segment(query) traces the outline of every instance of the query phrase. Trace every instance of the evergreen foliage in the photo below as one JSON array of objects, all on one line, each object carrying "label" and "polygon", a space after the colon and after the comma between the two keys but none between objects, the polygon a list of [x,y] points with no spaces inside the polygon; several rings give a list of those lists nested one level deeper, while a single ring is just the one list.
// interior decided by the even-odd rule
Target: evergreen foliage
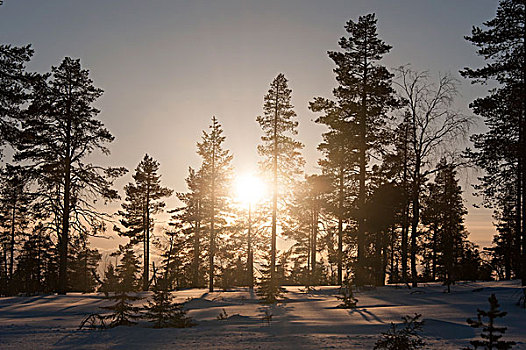
[{"label": "evergreen foliage", "polygon": [[144,308],[146,312],[145,317],[153,323],[153,328],[165,328],[169,327],[182,328],[190,327],[196,324],[187,316],[182,303],[176,303],[173,301],[173,297],[167,289],[167,283],[163,279],[159,279],[153,291],[154,292],[151,301],[150,299]]},{"label": "evergreen foliage", "polygon": [[137,324],[135,320],[142,317],[138,314],[141,308],[133,305],[132,303],[142,299],[141,297],[131,295],[123,288],[118,291],[105,297],[108,300],[116,302],[112,305],[100,308],[110,311],[111,313],[103,316],[105,320],[109,320],[109,323],[105,323],[105,328],[113,328],[119,326],[131,326]]},{"label": "evergreen foliage", "polygon": [[106,296],[111,292],[115,292],[118,290],[119,282],[118,276],[115,271],[114,265],[110,263],[107,268],[104,275],[104,278],[101,285],[99,289],[99,291],[103,292]]},{"label": "evergreen foliage", "polygon": [[[496,82],[497,86],[490,89],[487,96],[477,98],[470,105],[474,112],[483,118],[489,131],[470,136],[476,150],[468,150],[467,154],[478,167],[484,170],[484,174],[479,178],[480,184],[474,186],[483,198],[483,204],[488,207],[497,209],[495,213],[500,225],[508,226],[507,230],[513,237],[513,251],[505,257],[509,269],[513,268],[522,280],[522,284],[526,285],[526,154],[525,129],[526,125],[526,83],[525,70],[526,6],[523,0],[500,0],[495,18],[484,23],[485,28],[473,27],[471,35],[464,37],[477,48],[477,54],[485,59],[485,65],[479,68],[466,68],[459,73],[474,83]],[[520,260],[515,264],[511,264],[511,260]],[[511,254],[519,258],[512,258]]]},{"label": "evergreen foliage", "polygon": [[125,231],[116,228],[120,235],[129,237],[132,244],[142,243],[143,247],[143,276],[142,289],[145,291],[149,289],[150,283],[149,273],[150,269],[150,242],[154,227],[154,215],[162,211],[165,205],[161,198],[170,196],[173,191],[160,185],[159,163],[146,153],[144,157],[138,165],[133,176],[134,182],[126,185],[124,189],[126,195],[125,202],[121,204],[122,208],[118,213],[121,217],[120,223],[124,226]]},{"label": "evergreen foliage", "polygon": [[186,193],[182,192],[177,193],[177,197],[184,205],[169,212],[172,214],[172,220],[176,221],[191,244],[188,253],[192,256],[191,269],[191,286],[196,287],[204,285],[204,272],[202,256],[204,250],[203,243],[203,230],[202,226],[204,218],[203,207],[203,198],[202,194],[204,190],[203,183],[201,180],[201,173],[189,166],[189,174],[185,180],[188,190]]},{"label": "evergreen foliage", "polygon": [[425,346],[425,342],[419,334],[422,330],[425,321],[419,321],[421,315],[415,313],[414,317],[407,315],[402,317],[403,323],[403,329],[397,328],[396,324],[392,323],[390,328],[387,332],[383,332],[381,337],[376,341],[374,349],[401,350],[410,350],[423,348]]},{"label": "evergreen foliage", "polygon": [[337,307],[348,309],[355,309],[357,306],[358,300],[354,295],[353,291],[352,280],[348,279],[345,284],[341,286],[340,292],[341,290],[341,296],[337,296],[338,299],[342,301],[342,303]]},{"label": "evergreen foliage", "polygon": [[[349,20],[346,24],[345,28],[349,36],[340,38],[339,44],[342,51],[329,51],[329,56],[337,66],[334,70],[339,86],[333,90],[335,102],[320,98],[316,99],[311,108],[316,111],[325,111],[327,119],[319,121],[331,126],[337,134],[342,134],[337,143],[349,139],[356,140],[346,146],[353,148],[344,150],[350,158],[350,162],[341,161],[340,169],[339,192],[340,199],[339,210],[341,215],[343,208],[341,201],[343,178],[343,169],[355,168],[358,174],[358,185],[355,194],[357,210],[365,210],[367,167],[372,152],[380,150],[381,146],[386,139],[386,112],[399,105],[395,97],[391,80],[393,76],[385,67],[376,63],[392,49],[378,37],[375,14],[369,14],[365,16],[360,16],[357,21]],[[364,215],[355,215],[357,226],[357,259],[356,282],[360,285],[369,282],[364,271],[367,259],[365,226]],[[352,195],[347,192],[347,196]]]},{"label": "evergreen foliage", "polygon": [[40,79],[34,86],[33,98],[22,122],[22,132],[15,145],[16,152],[14,156],[15,161],[24,162],[31,171],[31,175],[38,180],[41,210],[47,212],[56,223],[55,230],[58,236],[59,270],[58,292],[65,293],[68,285],[67,281],[68,249],[73,231],[85,234],[96,232],[104,228],[103,223],[106,217],[95,208],[93,199],[100,198],[108,202],[119,198],[117,191],[112,188],[113,181],[127,171],[123,168],[106,168],[87,162],[86,158],[96,150],[108,155],[109,151],[105,144],[112,142],[114,138],[99,119],[95,119],[99,112],[93,105],[102,95],[102,90],[95,87],[89,76],[89,71],[82,68],[79,60],[66,57],[58,67],[52,67],[51,79]]},{"label": "evergreen foliage", "polygon": [[[277,272],[273,275],[270,269],[271,265],[267,263],[261,266],[261,273],[262,275],[257,284],[256,294],[259,296],[261,303],[266,304],[274,304],[279,301],[285,291],[281,284],[282,282],[282,276]],[[267,261],[271,260],[270,259],[270,254],[267,254]]]},{"label": "evergreen foliage", "polygon": [[26,66],[32,58],[34,51],[30,45],[24,46],[0,45],[0,161],[2,158],[2,150],[6,143],[16,142],[20,126],[21,116],[23,109],[23,105],[31,100],[32,96],[31,87],[37,80],[42,78],[42,76],[26,72]]},{"label": "evergreen foliage", "polygon": [[450,293],[450,286],[456,279],[457,272],[468,266],[460,267],[461,259],[464,254],[467,233],[464,226],[464,217],[467,213],[462,196],[462,191],[458,183],[457,174],[455,166],[443,160],[439,164],[434,183],[429,184],[429,194],[425,201],[425,206],[423,212],[423,222],[431,227],[432,235],[431,239],[432,249],[432,268],[433,276],[440,275],[442,280]]},{"label": "evergreen foliage", "polygon": [[[481,339],[474,340],[469,342],[475,350],[479,348],[488,350],[497,349],[502,350],[511,349],[516,342],[500,340],[508,327],[498,327],[494,324],[496,319],[506,316],[507,312],[501,311],[500,306],[496,297],[495,294],[492,294],[488,299],[490,306],[490,310],[486,311],[477,308],[477,320],[467,319],[467,323],[474,328],[482,328]],[[483,318],[488,318],[488,323],[484,322]],[[470,347],[466,347],[467,350],[471,349]]]},{"label": "evergreen foliage", "polygon": [[229,202],[232,173],[232,156],[229,150],[225,149],[223,144],[226,138],[223,135],[223,130],[215,115],[212,119],[212,123],[209,127],[209,132],[203,131],[202,136],[202,140],[197,145],[198,149],[198,153],[202,159],[202,163],[200,171],[200,179],[202,186],[201,198],[202,204],[201,209],[203,213],[204,222],[208,225],[208,253],[209,263],[208,265],[209,289],[212,293],[214,289],[214,280],[216,276],[215,267],[215,258],[219,249],[218,245],[222,242],[227,234],[226,230],[227,224],[226,218],[229,214],[230,208]]},{"label": "evergreen foliage", "polygon": [[[257,121],[265,134],[261,137],[262,144],[258,146],[258,153],[264,158],[261,162],[262,167],[272,180],[272,202],[271,206],[272,216],[271,228],[270,271],[270,278],[274,280],[276,272],[276,260],[277,256],[276,243],[278,212],[278,202],[285,193],[287,187],[301,171],[304,161],[300,152],[303,147],[302,143],[292,137],[297,134],[298,124],[291,100],[292,90],[288,88],[288,81],[281,72],[270,84],[270,88],[264,97],[263,116],[258,116]],[[273,291],[279,283],[272,281],[269,285]]]}]

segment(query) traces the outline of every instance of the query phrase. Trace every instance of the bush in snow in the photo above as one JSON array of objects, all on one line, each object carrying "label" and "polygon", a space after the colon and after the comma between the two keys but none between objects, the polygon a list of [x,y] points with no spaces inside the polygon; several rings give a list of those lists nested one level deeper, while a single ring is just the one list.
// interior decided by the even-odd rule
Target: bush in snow
[{"label": "bush in snow", "polygon": [[375,344],[374,349],[401,350],[408,350],[419,349],[426,345],[425,343],[419,334],[422,330],[424,322],[419,320],[422,314],[416,314],[412,316],[407,315],[403,317],[403,328],[399,330],[393,322],[390,328],[387,332],[383,333],[380,339]]},{"label": "bush in snow", "polygon": [[107,310],[112,311],[112,313],[104,316],[105,320],[110,320],[110,322],[106,324],[106,328],[111,328],[119,326],[129,326],[137,324],[134,320],[140,318],[138,314],[140,307],[136,307],[132,305],[132,302],[142,299],[141,297],[129,295],[126,291],[120,291],[112,295],[110,295],[104,298],[115,301],[115,304],[100,308]]},{"label": "bush in snow", "polygon": [[350,280],[341,287],[341,296],[337,296],[338,299],[342,301],[342,303],[337,307],[349,309],[353,309],[356,308],[358,301],[359,300],[354,297],[354,294],[352,288],[352,283]]},{"label": "bush in snow", "polygon": [[[464,348],[465,350],[476,349],[480,348],[489,350],[496,349],[502,350],[511,349],[515,343],[511,341],[504,341],[500,339],[506,331],[507,327],[495,327],[495,320],[497,318],[503,317],[508,313],[499,310],[500,306],[496,297],[495,294],[491,294],[488,300],[490,304],[490,310],[486,311],[478,309],[477,312],[477,320],[467,319],[467,323],[474,328],[482,328],[481,338],[470,342],[473,348],[470,347]],[[484,323],[482,319],[484,317],[488,317],[488,323]]]},{"label": "bush in snow", "polygon": [[146,312],[145,317],[153,323],[153,328],[165,328],[169,327],[182,328],[190,327],[196,324],[187,316],[182,303],[176,303],[173,301],[173,297],[167,289],[167,283],[160,279],[154,289],[154,293],[151,299],[145,307]]}]

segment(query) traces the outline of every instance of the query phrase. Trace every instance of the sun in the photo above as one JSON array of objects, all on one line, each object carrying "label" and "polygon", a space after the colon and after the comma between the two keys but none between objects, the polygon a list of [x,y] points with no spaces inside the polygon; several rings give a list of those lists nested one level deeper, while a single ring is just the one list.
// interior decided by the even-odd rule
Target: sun
[{"label": "sun", "polygon": [[266,188],[265,184],[259,177],[249,174],[245,174],[237,178],[235,182],[236,193],[236,197],[239,202],[245,205],[254,204],[263,198],[266,192]]}]

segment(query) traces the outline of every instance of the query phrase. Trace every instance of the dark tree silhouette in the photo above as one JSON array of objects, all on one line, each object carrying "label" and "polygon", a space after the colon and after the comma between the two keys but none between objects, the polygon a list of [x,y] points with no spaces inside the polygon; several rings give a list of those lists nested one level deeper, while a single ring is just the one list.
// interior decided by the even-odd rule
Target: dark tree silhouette
[{"label": "dark tree silhouette", "polygon": [[[498,349],[511,349],[516,342],[500,340],[508,327],[497,327],[495,324],[495,319],[504,317],[507,313],[500,310],[500,306],[494,293],[488,299],[490,305],[490,309],[488,312],[477,308],[477,320],[467,319],[467,323],[474,328],[482,328],[481,336],[482,340],[474,340],[469,342],[476,350],[480,347],[487,350]],[[483,318],[488,318],[488,323],[484,323]],[[466,350],[472,349],[469,346]]]},{"label": "dark tree silhouette", "polygon": [[[356,139],[355,150],[357,154],[359,167],[358,171],[359,177],[357,200],[357,208],[363,211],[366,197],[367,164],[372,151],[377,150],[385,139],[385,129],[386,113],[389,109],[398,105],[391,85],[392,74],[384,67],[376,63],[386,54],[390,51],[391,47],[378,38],[375,14],[369,14],[365,16],[360,16],[357,21],[349,20],[345,28],[350,37],[342,37],[339,42],[342,51],[330,51],[329,56],[336,64],[335,73],[339,86],[333,90],[336,105],[340,110],[344,120],[348,121]],[[356,218],[358,226],[358,237],[356,279],[357,284],[367,283],[363,272],[366,260],[365,237],[365,223],[363,213],[359,213]]]},{"label": "dark tree silhouette", "polygon": [[123,210],[117,212],[122,218],[120,221],[126,230],[117,229],[119,234],[130,238],[131,244],[143,243],[143,290],[147,291],[150,284],[149,274],[150,268],[150,242],[154,227],[154,215],[162,211],[165,205],[161,198],[169,197],[174,191],[160,185],[159,163],[146,154],[137,167],[133,176],[134,182],[130,183],[125,186],[125,202],[121,205]]},{"label": "dark tree silhouette", "polygon": [[35,88],[32,102],[22,123],[23,132],[16,144],[15,160],[26,162],[34,177],[38,179],[42,201],[51,206],[49,210],[55,218],[57,232],[59,239],[59,274],[58,293],[65,293],[67,289],[67,259],[71,228],[82,234],[89,234],[95,228],[103,228],[104,215],[98,212],[94,206],[94,199],[100,197],[106,201],[114,200],[119,198],[117,191],[112,188],[113,181],[127,171],[123,168],[107,168],[87,162],[86,158],[95,151],[100,151],[104,154],[110,154],[106,144],[113,141],[113,136],[96,117],[100,110],[93,107],[93,103],[102,95],[102,90],[94,87],[88,71],[81,68],[80,60],[76,60],[66,57],[58,67],[52,67],[52,74],[49,80],[40,80]]},{"label": "dark tree silhouette", "polygon": [[14,142],[17,138],[17,132],[19,127],[23,105],[31,99],[31,88],[35,81],[43,77],[34,74],[26,73],[26,65],[30,60],[34,52],[30,45],[20,47],[8,45],[0,45],[0,147],[4,146],[6,142]]},{"label": "dark tree silhouette", "polygon": [[319,161],[323,174],[327,176],[331,183],[333,189],[332,194],[328,199],[328,208],[336,217],[338,221],[337,246],[337,280],[340,286],[343,282],[343,255],[344,225],[349,226],[349,213],[357,194],[355,190],[357,183],[358,163],[357,142],[355,125],[347,120],[343,109],[333,101],[318,97],[311,101],[309,107],[313,112],[321,112],[325,114],[314,121],[325,125],[330,129],[323,134],[323,142],[318,145],[318,149],[324,154],[324,158]]},{"label": "dark tree silhouette", "polygon": [[172,219],[178,221],[183,225],[182,229],[192,242],[191,247],[192,260],[191,271],[192,286],[197,287],[202,285],[203,277],[202,260],[201,256],[203,252],[202,241],[202,222],[204,218],[203,209],[203,202],[202,193],[204,190],[200,172],[190,167],[188,176],[185,180],[188,188],[188,192],[178,192],[177,197],[184,205],[171,211],[172,215]]},{"label": "dark tree silhouette", "polygon": [[296,114],[291,103],[291,96],[292,90],[288,88],[288,81],[281,72],[272,82],[268,91],[264,98],[264,116],[257,116],[257,121],[260,125],[265,135],[260,138],[264,142],[258,146],[258,153],[265,158],[261,163],[264,170],[270,174],[272,181],[272,215],[271,232],[270,269],[270,279],[272,280],[276,271],[276,245],[278,206],[278,202],[280,195],[280,186],[285,185],[298,174],[304,162],[300,152],[304,145],[292,137],[297,134],[297,127]]},{"label": "dark tree silhouette", "polygon": [[525,129],[526,117],[526,76],[525,72],[526,6],[523,0],[500,0],[495,18],[484,23],[485,28],[473,27],[471,35],[464,38],[477,47],[477,53],[487,61],[485,65],[477,69],[465,68],[461,73],[464,77],[472,79],[473,83],[486,83],[493,80],[499,84],[490,90],[488,96],[478,98],[469,105],[475,113],[483,118],[488,129],[486,133],[476,134],[471,137],[475,151],[468,150],[468,154],[475,164],[484,170],[485,174],[480,178],[481,184],[477,188],[484,198],[484,204],[488,207],[503,208],[510,196],[515,198],[513,211],[515,218],[513,228],[515,236],[515,245],[521,257],[520,274],[522,285],[526,285],[526,157]]},{"label": "dark tree silhouette", "polygon": [[223,146],[225,139],[222,128],[217,119],[213,117],[209,132],[203,131],[202,141],[197,144],[198,148],[198,153],[202,159],[202,165],[200,171],[203,188],[202,206],[204,215],[209,225],[209,244],[208,248],[209,266],[209,290],[211,293],[214,289],[215,268],[214,259],[218,249],[217,244],[217,238],[227,224],[225,220],[225,217],[229,210],[229,205],[228,200],[232,174],[232,169],[231,162],[233,158],[229,150],[224,149]]},{"label": "dark tree silhouette", "polygon": [[418,225],[420,224],[421,200],[423,189],[429,175],[438,170],[432,162],[438,162],[437,155],[441,152],[448,151],[453,159],[458,162],[458,156],[451,147],[457,140],[466,134],[470,123],[469,118],[454,110],[453,103],[457,93],[457,81],[449,75],[440,76],[436,84],[431,83],[427,72],[415,72],[406,66],[397,69],[397,78],[395,82],[400,96],[407,101],[406,108],[406,121],[408,125],[408,138],[410,162],[409,172],[410,176],[410,199],[412,212],[411,219],[411,232],[410,253],[412,285],[416,287],[418,278],[417,269],[418,233]]},{"label": "dark tree silhouette", "polygon": [[459,266],[464,248],[464,242],[467,236],[467,233],[464,226],[464,216],[468,213],[463,202],[461,186],[459,187],[455,166],[443,160],[437,165],[440,169],[436,174],[434,182],[428,185],[429,193],[424,202],[425,206],[423,214],[424,223],[430,226],[432,235],[433,274],[434,276],[439,265],[442,271],[442,279],[450,293],[450,285],[455,282],[456,278],[455,273]]},{"label": "dark tree silhouette", "polygon": [[404,327],[400,329],[393,323],[388,331],[382,334],[381,338],[375,343],[374,349],[399,350],[411,350],[423,348],[426,344],[419,333],[421,332],[425,321],[419,321],[421,314],[416,314],[412,317],[408,315],[402,317]]},{"label": "dark tree silhouette", "polygon": [[165,328],[169,327],[182,328],[190,327],[196,324],[187,316],[182,303],[177,303],[173,301],[173,297],[167,289],[167,283],[162,279],[160,279],[154,288],[154,293],[151,300],[150,299],[145,307],[145,317],[153,323],[153,328]]},{"label": "dark tree silhouette", "polygon": [[[3,265],[7,267],[8,274],[7,278],[12,278],[15,264],[15,255],[16,247],[27,232],[31,217],[31,205],[34,197],[29,193],[29,178],[27,173],[21,168],[7,164],[5,168],[0,173],[0,213],[1,227],[4,231],[0,233],[0,240],[3,249],[7,248],[9,255],[9,261],[4,261]],[[4,254],[7,258],[7,250]]]}]

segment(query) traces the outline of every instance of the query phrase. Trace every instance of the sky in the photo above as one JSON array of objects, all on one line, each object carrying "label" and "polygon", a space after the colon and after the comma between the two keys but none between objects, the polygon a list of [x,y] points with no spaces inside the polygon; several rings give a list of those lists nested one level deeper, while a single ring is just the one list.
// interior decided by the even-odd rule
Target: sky
[{"label": "sky", "polygon": [[[470,115],[468,105],[473,99],[486,93],[486,88],[470,84],[457,73],[461,68],[481,66],[483,62],[474,49],[463,37],[470,34],[471,27],[494,17],[498,0],[323,0],[213,1],[141,0],[5,0],[0,9],[0,43],[18,45],[32,44],[35,54],[28,68],[33,71],[45,72],[58,65],[65,56],[81,59],[82,66],[88,69],[95,85],[106,91],[96,105],[101,109],[100,118],[117,139],[110,145],[111,157],[93,155],[98,164],[127,167],[131,172],[115,184],[120,190],[131,178],[131,173],[146,152],[159,161],[163,184],[177,191],[184,191],[189,166],[198,167],[201,161],[196,153],[196,143],[214,115],[221,121],[226,139],[225,145],[234,155],[234,165],[238,174],[256,169],[258,160],[256,148],[262,134],[255,117],[262,114],[263,97],[276,74],[283,72],[288,79],[299,123],[299,138],[305,145],[304,154],[307,173],[318,172],[317,161],[320,157],[317,147],[325,128],[313,122],[317,115],[309,111],[308,104],[315,96],[329,97],[336,84],[332,70],[334,65],[327,55],[327,50],[338,50],[337,40],[345,34],[344,26],[347,21],[372,12],[377,15],[379,36],[394,48],[381,62],[390,69],[410,63],[414,69],[427,70],[436,77],[438,73],[450,73],[461,81],[456,107]],[[469,212],[466,221],[471,240],[488,247],[494,232],[490,210],[472,207],[481,200],[472,196],[471,186],[476,180],[477,172],[470,171],[460,175]],[[481,121],[472,128],[472,133],[485,130]],[[178,206],[174,196],[166,201],[168,208]],[[118,202],[106,208],[110,213],[118,209]],[[165,224],[167,216],[162,214],[158,228]]]}]

